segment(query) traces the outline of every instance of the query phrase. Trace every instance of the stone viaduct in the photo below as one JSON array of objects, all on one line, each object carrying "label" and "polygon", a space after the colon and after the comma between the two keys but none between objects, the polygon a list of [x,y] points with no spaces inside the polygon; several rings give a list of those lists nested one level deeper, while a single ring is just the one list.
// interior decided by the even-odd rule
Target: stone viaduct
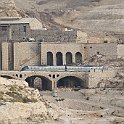
[{"label": "stone viaduct", "polygon": [[116,71],[114,70],[109,69],[107,70],[96,70],[92,69],[94,70],[79,72],[70,72],[66,71],[61,72],[41,71],[2,71],[0,72],[0,76],[6,78],[11,79],[15,79],[25,81],[27,81],[30,87],[35,87],[35,82],[38,83],[39,78],[40,80],[40,90],[52,90],[56,88],[67,87],[73,88],[78,86],[82,88],[95,88],[97,87],[99,82],[103,79],[109,79],[113,78],[116,74]]}]

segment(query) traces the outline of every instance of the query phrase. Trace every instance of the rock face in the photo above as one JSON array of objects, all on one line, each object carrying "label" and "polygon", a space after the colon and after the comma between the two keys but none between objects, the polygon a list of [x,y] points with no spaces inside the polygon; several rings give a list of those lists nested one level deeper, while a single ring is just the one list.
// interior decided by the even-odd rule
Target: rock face
[{"label": "rock face", "polygon": [[59,116],[58,115],[62,113],[57,106],[54,105],[49,103],[42,98],[38,90],[32,89],[34,88],[29,88],[27,83],[24,81],[16,81],[18,80],[0,78],[0,115],[0,122],[5,123],[17,123],[19,122],[24,123],[29,122],[29,123],[36,120],[40,122],[40,123],[45,121],[44,120],[51,119],[55,119]]},{"label": "rock face", "polygon": [[14,0],[1,0],[0,3],[0,18],[1,16],[6,17],[6,16],[13,17],[21,17],[19,16],[23,17],[26,16],[26,15],[23,10],[20,10],[16,7],[15,2]]},{"label": "rock face", "polygon": [[[35,17],[41,21],[44,27],[52,29],[60,29],[64,30],[65,27],[69,27],[71,28],[78,29],[86,33],[89,37],[84,39],[83,40],[95,42],[103,42],[104,40],[110,42],[117,42],[120,38],[122,42],[124,38],[121,36],[121,32],[123,35],[124,29],[124,22],[124,1],[122,0],[112,1],[114,0],[77,0],[75,3],[75,0],[66,0],[62,1],[58,0],[1,0],[0,3],[0,16],[16,16],[27,17],[25,16]],[[120,34],[115,36],[114,33]],[[97,35],[93,36],[95,32]],[[106,33],[110,33],[106,35]]]}]

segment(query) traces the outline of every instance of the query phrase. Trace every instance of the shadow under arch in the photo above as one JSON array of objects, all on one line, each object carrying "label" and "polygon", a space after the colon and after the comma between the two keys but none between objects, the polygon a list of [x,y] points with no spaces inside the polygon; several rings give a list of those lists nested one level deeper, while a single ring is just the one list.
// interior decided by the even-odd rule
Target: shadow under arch
[{"label": "shadow under arch", "polygon": [[24,80],[29,84],[29,87],[35,88],[39,90],[45,90],[43,91],[47,90],[50,90],[51,92],[52,88],[52,81],[47,78],[43,76],[35,75],[28,77]]},{"label": "shadow under arch", "polygon": [[67,76],[63,77],[57,81],[57,87],[60,88],[83,88],[81,89],[86,88],[87,88],[87,84],[86,80],[84,80],[78,77],[74,76]]},{"label": "shadow under arch", "polygon": [[0,77],[8,79],[16,79],[12,77],[7,75],[1,75]]}]

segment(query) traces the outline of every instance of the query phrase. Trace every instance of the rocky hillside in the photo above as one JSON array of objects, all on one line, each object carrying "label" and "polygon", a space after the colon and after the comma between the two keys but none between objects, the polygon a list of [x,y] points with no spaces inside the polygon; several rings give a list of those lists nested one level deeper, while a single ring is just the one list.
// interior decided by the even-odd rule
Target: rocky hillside
[{"label": "rocky hillside", "polygon": [[[22,16],[22,17],[26,16],[35,17],[40,20],[46,28],[58,29],[62,29],[66,27],[68,27],[80,30],[84,32],[88,35],[92,35],[97,34],[95,37],[95,41],[96,40],[104,38],[99,36],[105,35],[107,34],[105,33],[110,33],[106,35],[112,36],[113,36],[118,39],[124,39],[120,34],[124,33],[124,1],[122,0],[75,0],[26,0],[1,0],[0,9],[0,16]],[[91,37],[91,41],[94,40],[94,36],[92,39]]]},{"label": "rocky hillside", "polygon": [[38,90],[31,88],[29,88],[27,82],[23,81],[20,81],[12,79],[8,79],[0,78],[0,117],[0,123],[5,124],[7,124],[12,123],[10,124],[25,123],[46,123],[43,121],[49,120],[53,120],[57,118],[62,112],[57,106],[51,103],[48,103],[40,94]]},{"label": "rocky hillside", "polygon": [[123,26],[124,18],[124,1],[122,0],[115,0],[117,1],[111,0],[66,0],[60,1],[62,0],[25,0],[15,0],[15,3],[17,7],[21,9],[26,11],[28,15],[37,17],[38,18],[47,26],[60,28],[62,25],[62,27],[65,26],[87,31],[93,31],[100,32],[98,31],[105,32],[124,32],[124,24]]},{"label": "rocky hillside", "polygon": [[16,17],[20,16],[25,17],[26,15],[24,11],[25,10],[20,10],[20,9],[16,7],[15,2],[14,0],[1,0],[0,3],[0,16],[9,16],[10,17],[15,16]]},{"label": "rocky hillside", "polygon": [[65,12],[63,16],[61,17],[56,18],[55,21],[62,24],[69,26],[73,28],[75,27],[81,30],[89,31],[102,32],[114,32],[119,33],[124,32],[123,28],[121,27],[124,27],[123,23],[124,21],[124,1],[113,2],[112,0],[109,2],[105,2],[105,0],[100,1],[97,5],[89,7],[90,6],[86,7],[90,10],[85,11],[87,10],[84,7],[84,6],[68,12]]}]

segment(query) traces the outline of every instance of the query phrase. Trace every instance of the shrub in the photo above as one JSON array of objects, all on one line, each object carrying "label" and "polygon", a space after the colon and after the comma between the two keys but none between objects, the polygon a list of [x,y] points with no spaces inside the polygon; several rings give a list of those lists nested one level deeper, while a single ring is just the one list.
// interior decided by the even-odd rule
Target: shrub
[{"label": "shrub", "polygon": [[7,92],[5,93],[14,99],[10,101],[13,102],[20,102],[24,103],[33,102],[37,102],[37,100],[33,98],[30,99],[26,96],[23,97],[22,94],[20,94],[16,92]]}]

